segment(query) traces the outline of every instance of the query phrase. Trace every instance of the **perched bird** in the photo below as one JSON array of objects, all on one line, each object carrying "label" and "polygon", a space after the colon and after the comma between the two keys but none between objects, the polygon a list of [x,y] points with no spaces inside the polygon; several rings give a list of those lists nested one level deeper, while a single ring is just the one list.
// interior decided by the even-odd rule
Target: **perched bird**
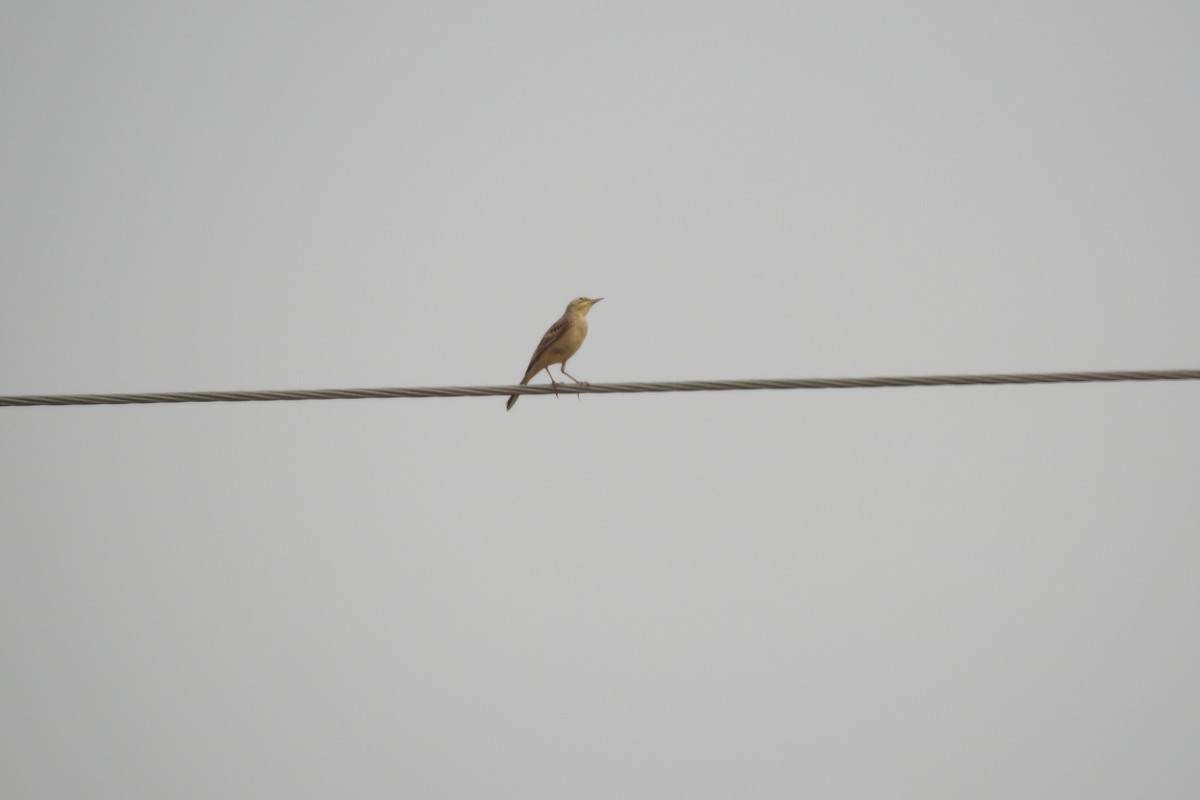
[{"label": "perched bird", "polygon": [[[584,384],[566,372],[565,367],[568,360],[577,352],[587,335],[588,327],[586,316],[591,307],[603,298],[592,299],[581,297],[573,300],[569,303],[562,317],[549,328],[535,350],[520,385],[526,385],[536,375],[544,369],[549,377],[553,387],[558,388],[548,368],[554,364],[559,364],[561,372],[576,383]],[[518,399],[518,395],[513,395],[508,398],[506,408],[511,409]]]}]

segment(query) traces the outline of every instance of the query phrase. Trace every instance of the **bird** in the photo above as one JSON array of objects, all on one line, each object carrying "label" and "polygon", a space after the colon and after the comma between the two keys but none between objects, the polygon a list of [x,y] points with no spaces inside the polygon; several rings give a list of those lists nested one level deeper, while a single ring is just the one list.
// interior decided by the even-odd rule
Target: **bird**
[{"label": "bird", "polygon": [[[525,385],[544,368],[550,378],[551,385],[556,389],[558,385],[554,380],[549,368],[552,364],[559,364],[561,373],[577,383],[587,385],[567,372],[565,368],[567,361],[578,351],[588,332],[587,314],[593,305],[604,298],[593,298],[579,297],[569,302],[561,318],[548,329],[535,350],[520,385]],[[517,401],[519,395],[512,395],[507,399],[506,410],[510,410]]]}]

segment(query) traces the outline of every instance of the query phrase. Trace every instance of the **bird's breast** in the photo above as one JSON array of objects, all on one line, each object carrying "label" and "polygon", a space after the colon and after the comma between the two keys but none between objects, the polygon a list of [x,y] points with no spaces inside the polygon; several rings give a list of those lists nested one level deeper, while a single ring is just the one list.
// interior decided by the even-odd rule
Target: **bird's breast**
[{"label": "bird's breast", "polygon": [[556,355],[567,357],[571,356],[579,349],[587,334],[587,324],[585,319],[579,319],[567,327],[563,334],[552,348]]}]

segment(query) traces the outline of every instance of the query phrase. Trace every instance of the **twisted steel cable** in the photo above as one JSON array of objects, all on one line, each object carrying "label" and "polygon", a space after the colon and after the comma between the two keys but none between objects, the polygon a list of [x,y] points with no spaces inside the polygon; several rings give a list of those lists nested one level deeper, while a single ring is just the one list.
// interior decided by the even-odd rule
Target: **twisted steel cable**
[{"label": "twisted steel cable", "polygon": [[1144,370],[1134,371],[954,375],[899,377],[739,380],[591,384],[587,385],[561,384],[556,389],[548,385],[308,390],[144,393],[123,394],[45,395],[0,396],[0,406],[112,405],[205,402],[234,402],[390,398],[431,398],[555,394],[612,394],[783,389],[832,389],[967,385],[1033,384],[1140,381],[1200,380],[1200,370]]}]

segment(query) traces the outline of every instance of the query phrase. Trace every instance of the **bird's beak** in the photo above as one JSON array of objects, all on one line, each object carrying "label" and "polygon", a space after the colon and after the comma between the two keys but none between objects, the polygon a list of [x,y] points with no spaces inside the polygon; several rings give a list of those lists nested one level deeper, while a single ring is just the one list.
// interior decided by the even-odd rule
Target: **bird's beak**
[{"label": "bird's beak", "polygon": [[605,298],[597,298],[589,300],[591,301],[589,302],[593,305],[599,302]]}]

